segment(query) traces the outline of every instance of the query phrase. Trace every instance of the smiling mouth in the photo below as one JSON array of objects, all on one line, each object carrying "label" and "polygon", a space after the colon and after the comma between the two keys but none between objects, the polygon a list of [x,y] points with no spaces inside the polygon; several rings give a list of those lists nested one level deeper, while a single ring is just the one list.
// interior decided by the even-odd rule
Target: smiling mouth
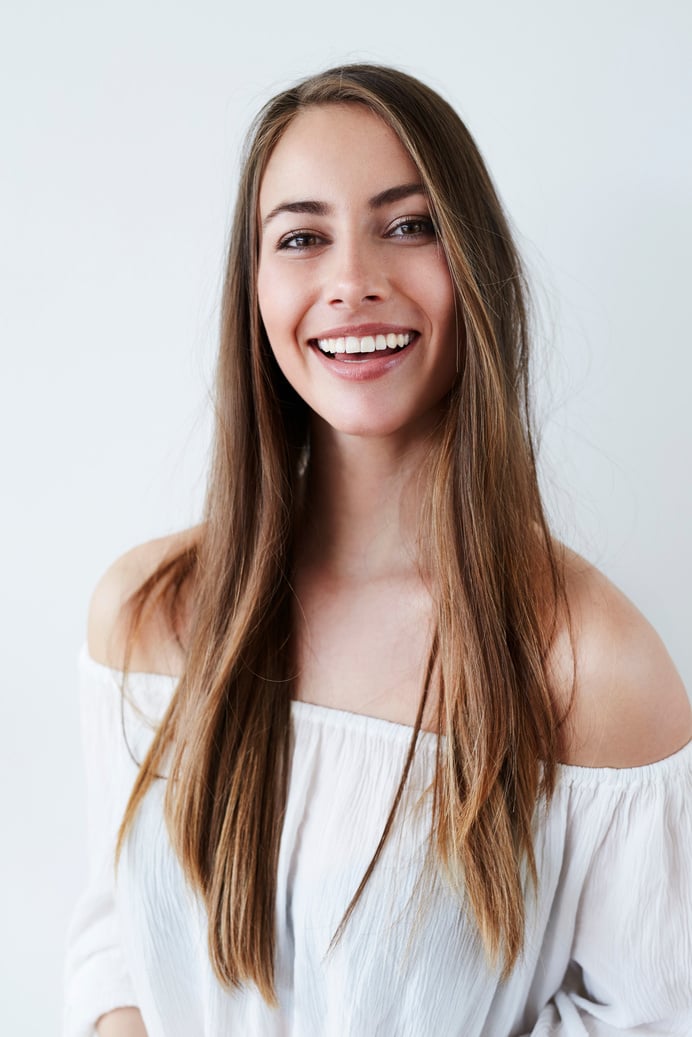
[{"label": "smiling mouth", "polygon": [[418,335],[414,330],[399,334],[395,333],[368,335],[362,337],[350,336],[315,339],[310,340],[310,345],[314,346],[327,357],[340,360],[355,361],[366,360],[374,356],[381,357],[399,352],[406,348]]}]

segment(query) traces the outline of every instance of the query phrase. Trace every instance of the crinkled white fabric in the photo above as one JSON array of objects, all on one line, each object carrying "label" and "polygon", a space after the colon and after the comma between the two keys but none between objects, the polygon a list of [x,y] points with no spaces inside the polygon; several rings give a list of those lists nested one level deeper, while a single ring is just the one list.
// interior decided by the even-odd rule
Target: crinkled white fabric
[{"label": "crinkled white fabric", "polygon": [[113,855],[115,836],[137,768],[175,685],[173,677],[131,674],[123,704],[120,675],[92,661],[84,650],[81,657],[83,738],[88,788],[89,875],[69,931],[66,976],[65,1037],[93,1037],[96,1018],[117,1006],[138,1005],[150,1037],[519,1037],[612,1037],[616,1034],[692,1036],[692,743],[669,758],[649,766],[620,770],[561,767],[554,800],[536,812],[535,843],[540,882],[537,896],[528,895],[526,952],[506,982],[487,964],[474,927],[440,879],[421,880],[430,821],[429,784],[433,773],[436,735],[422,734],[399,820],[341,941],[328,957],[327,947],[378,843],[400,777],[412,731],[403,725],[299,702],[292,702],[292,765],[278,871],[277,928],[278,1010],[269,1009],[253,987],[228,992],[216,981],[208,961],[204,911],[186,885],[168,840],[161,812],[163,780],[146,797],[114,881]]}]

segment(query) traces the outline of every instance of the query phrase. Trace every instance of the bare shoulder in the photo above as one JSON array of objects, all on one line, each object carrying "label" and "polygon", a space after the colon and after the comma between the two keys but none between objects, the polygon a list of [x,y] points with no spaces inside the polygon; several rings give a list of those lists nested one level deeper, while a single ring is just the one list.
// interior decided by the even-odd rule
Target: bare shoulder
[{"label": "bare shoulder", "polygon": [[555,644],[552,663],[557,685],[564,693],[573,686],[573,695],[564,733],[563,762],[596,767],[634,767],[654,762],[674,753],[692,739],[692,711],[683,683],[661,639],[648,621],[627,597],[598,569],[570,550],[561,548],[564,553],[566,589],[571,619],[573,654],[567,627],[561,630]]},{"label": "bare shoulder", "polygon": [[[115,669],[123,668],[131,618],[130,602],[132,596],[160,566],[194,544],[199,537],[200,527],[193,528],[150,541],[135,547],[117,559],[106,571],[96,585],[89,606],[87,639],[89,654],[95,661]],[[160,610],[154,610],[144,621],[133,644],[129,669],[135,671],[177,674],[181,665],[181,649],[174,632]]]}]

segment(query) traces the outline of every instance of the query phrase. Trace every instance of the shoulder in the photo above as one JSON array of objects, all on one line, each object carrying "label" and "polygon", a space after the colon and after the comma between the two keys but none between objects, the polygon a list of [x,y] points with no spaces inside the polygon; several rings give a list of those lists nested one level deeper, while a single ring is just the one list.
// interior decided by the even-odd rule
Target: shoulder
[{"label": "shoulder", "polygon": [[[89,605],[87,639],[89,656],[97,662],[115,669],[122,669],[125,660],[132,616],[132,598],[145,582],[158,568],[182,553],[199,539],[200,527],[193,528],[138,545],[121,556],[108,568],[96,585]],[[180,669],[182,658],[181,646],[164,611],[160,607],[147,611],[131,647],[129,669],[133,671],[158,672],[176,674]]]},{"label": "shoulder", "polygon": [[634,604],[598,569],[567,548],[561,548],[564,560],[566,593],[571,622],[562,625],[553,649],[552,665],[556,685],[570,708],[564,727],[562,762],[593,767],[634,767],[658,761],[677,751],[692,738],[692,713],[685,687],[660,637]]}]

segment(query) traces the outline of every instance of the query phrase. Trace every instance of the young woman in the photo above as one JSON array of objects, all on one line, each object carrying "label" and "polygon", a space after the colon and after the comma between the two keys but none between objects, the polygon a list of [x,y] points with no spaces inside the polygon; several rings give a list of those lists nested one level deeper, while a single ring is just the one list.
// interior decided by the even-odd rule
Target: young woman
[{"label": "young woman", "polygon": [[527,403],[528,328],[523,274],[500,204],[474,142],[450,106],[423,84],[392,69],[354,64],[315,76],[273,99],[258,117],[245,162],[232,234],[223,306],[214,452],[204,523],[184,534],[140,547],[116,563],[95,591],[82,663],[84,731],[90,790],[90,882],[73,919],[69,949],[66,1033],[73,1037],[276,1035],[354,1037],[692,1034],[692,724],[688,699],[666,651],[643,617],[600,573],[550,538],[539,495]]}]

